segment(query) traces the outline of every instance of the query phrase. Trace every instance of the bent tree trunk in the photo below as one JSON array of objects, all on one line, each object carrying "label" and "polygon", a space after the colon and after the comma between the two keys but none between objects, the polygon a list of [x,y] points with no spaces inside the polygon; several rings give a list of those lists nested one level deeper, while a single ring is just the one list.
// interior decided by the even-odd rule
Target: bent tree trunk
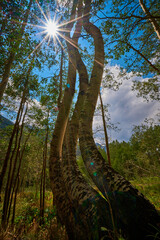
[{"label": "bent tree trunk", "polygon": [[[119,174],[110,167],[108,166],[98,150],[94,141],[92,131],[92,122],[97,99],[98,98],[99,90],[103,72],[103,68],[102,66],[104,62],[103,47],[103,40],[99,29],[92,24],[86,19],[87,24],[84,25],[86,32],[90,34],[94,38],[95,52],[95,58],[94,65],[90,81],[90,85],[87,92],[83,108],[81,115],[80,130],[80,147],[83,158],[87,169],[92,179],[98,188],[111,205],[112,210],[115,217],[116,227],[122,231],[123,235],[129,239],[153,239],[157,233],[158,225],[160,221],[160,218],[156,210],[152,204],[127,181]],[[89,3],[89,0],[86,0],[86,3]]]},{"label": "bent tree trunk", "polygon": [[[83,14],[83,22],[79,19],[71,42],[67,44],[69,57],[73,61],[69,63],[68,77],[68,81],[70,87],[66,87],[62,102],[59,111],[58,117],[56,122],[51,145],[50,162],[50,175],[51,185],[57,210],[57,214],[62,224],[65,225],[69,239],[83,240],[97,240],[103,237],[102,227],[107,228],[104,239],[118,239],[118,233],[121,233],[127,239],[153,239],[156,232],[154,228],[159,221],[158,215],[152,204],[141,194],[127,181],[115,171],[107,165],[95,145],[92,133],[92,122],[103,72],[104,56],[104,46],[102,36],[98,28],[89,22],[90,0],[85,0],[85,6],[84,13],[80,12],[83,2],[79,0],[77,6],[77,1],[73,2],[72,19],[76,16],[76,8],[78,5],[78,16]],[[89,82],[86,68],[77,49],[70,44],[77,45],[78,41],[77,33],[81,33],[81,24],[83,24],[85,31],[93,37],[95,49],[95,58],[91,77]],[[76,146],[79,135],[81,153],[87,169],[98,190],[94,190],[85,180],[78,169],[76,161]],[[70,108],[73,97],[76,77],[76,68],[79,74],[80,87],[79,94],[72,119],[68,122]],[[70,23],[70,31],[72,27]],[[67,38],[70,39],[68,34]]]},{"label": "bent tree trunk", "polygon": [[[72,61],[73,62],[69,62],[67,82],[67,86],[71,87],[66,87],[61,105],[59,111],[53,134],[51,145],[49,164],[51,187],[54,197],[54,204],[56,205],[58,218],[63,225],[65,225],[69,238],[77,239],[73,237],[76,234],[75,227],[76,226],[74,220],[72,204],[69,196],[66,190],[63,179],[63,175],[62,171],[60,167],[60,163],[62,155],[62,146],[65,132],[66,128],[72,101],[74,93],[75,85],[76,74],[75,63],[74,48],[70,45],[68,50]],[[75,17],[76,4],[74,4],[72,9],[71,20]],[[72,26],[71,22],[68,27],[71,31]],[[75,65],[73,67],[72,63]]]},{"label": "bent tree trunk", "polygon": [[[63,156],[65,161],[62,162],[62,145],[65,132],[67,124],[70,107],[73,96],[76,74],[76,70],[75,66],[77,65],[75,55],[75,48],[68,44],[68,51],[71,58],[72,62],[69,63],[68,80],[70,87],[66,88],[59,112],[53,135],[53,139],[51,144],[50,165],[50,173],[51,187],[53,192],[54,198],[54,202],[57,208],[57,214],[62,224],[66,226],[67,234],[68,232],[69,239],[83,240],[90,239],[95,239],[95,240],[100,238],[99,231],[97,228],[99,220],[97,218],[99,214],[95,214],[98,210],[101,211],[101,209],[98,209],[95,205],[95,198],[100,199],[100,201],[105,201],[96,192],[91,189],[84,180],[76,166],[75,161],[75,156],[76,155],[72,156],[72,152],[66,157],[66,151],[63,151]],[[106,208],[104,219],[106,219],[106,223],[109,222],[110,214],[106,214],[107,212],[107,203]],[[77,26],[73,38],[78,40],[77,35],[79,31],[80,26]],[[73,143],[74,144],[70,143],[70,147],[75,147],[73,138]],[[72,157],[70,161],[67,166],[68,157]],[[76,135],[75,139],[78,137]],[[75,7],[77,6],[73,5]]]}]

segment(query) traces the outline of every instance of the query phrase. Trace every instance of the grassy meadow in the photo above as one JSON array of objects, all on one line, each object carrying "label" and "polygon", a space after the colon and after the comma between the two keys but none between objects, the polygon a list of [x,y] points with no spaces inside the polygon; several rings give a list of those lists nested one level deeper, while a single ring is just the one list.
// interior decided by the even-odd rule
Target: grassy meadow
[{"label": "grassy meadow", "polygon": [[[16,211],[15,224],[14,226],[10,226],[4,231],[1,230],[0,239],[9,240],[15,239],[24,240],[43,240],[48,239],[63,240],[67,240],[67,236],[65,230],[58,222],[56,216],[56,209],[54,205],[53,195],[51,191],[46,191],[45,200],[45,208],[44,221],[43,225],[39,225],[40,216],[40,211],[39,204],[40,206],[39,197],[39,193],[36,193],[35,189],[33,188],[24,189],[24,191],[18,193]],[[147,177],[139,178],[138,177],[130,182],[138,189],[154,204],[158,211],[160,211],[160,183],[158,177]],[[2,214],[2,201],[0,204],[0,214]]]}]

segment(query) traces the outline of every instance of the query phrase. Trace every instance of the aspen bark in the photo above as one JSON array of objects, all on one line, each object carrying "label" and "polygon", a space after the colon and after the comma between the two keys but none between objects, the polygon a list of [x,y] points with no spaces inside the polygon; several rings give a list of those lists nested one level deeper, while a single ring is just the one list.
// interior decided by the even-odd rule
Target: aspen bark
[{"label": "aspen bark", "polygon": [[103,126],[104,130],[105,138],[106,147],[107,155],[109,166],[111,166],[111,162],[110,155],[109,146],[108,137],[106,124],[105,119],[105,115],[104,110],[103,103],[101,95],[101,93],[99,93],[101,108],[102,116]]},{"label": "aspen bark", "polygon": [[[16,51],[12,49],[12,51],[10,53],[8,60],[7,60],[5,65],[4,68],[4,72],[2,76],[2,81],[0,83],[0,103],[1,103],[3,96],[5,90],[9,79],[11,67],[12,67],[12,64],[15,58],[16,52]],[[18,49],[25,30],[25,26],[27,25],[23,24],[22,23],[21,32],[21,36],[17,41],[14,47],[14,48]],[[26,13],[24,17],[24,23],[27,23],[29,15],[29,12],[32,5],[33,0],[30,0],[28,8],[26,11]]]},{"label": "aspen bark", "polygon": [[61,102],[62,96],[62,85],[63,71],[63,58],[64,56],[63,49],[61,46],[61,57],[60,68],[60,72],[59,76],[60,80],[59,85],[59,90],[58,105],[58,109],[60,109]]},{"label": "aspen bark", "polygon": [[145,5],[144,1],[143,0],[139,0],[139,3],[143,11],[144,12],[151,23],[153,27],[155,32],[157,35],[160,41],[160,27],[155,18],[154,17],[153,18],[151,14]]},{"label": "aspen bark", "polygon": [[[75,59],[74,48],[70,43],[66,46],[68,47],[69,59],[71,60],[69,63],[67,83],[68,83],[65,89],[64,94],[61,105],[59,111],[52,138],[50,153],[49,166],[50,177],[51,187],[54,197],[53,201],[56,206],[57,210],[57,214],[59,219],[63,225],[65,225],[67,232],[69,238],[74,240],[76,240],[75,233],[76,225],[74,221],[72,202],[66,190],[63,179],[63,175],[61,167],[62,155],[62,146],[64,138],[66,128],[69,116],[70,109],[74,94],[75,88],[76,73],[75,64]],[[75,16],[76,7],[78,1],[74,0],[71,15],[71,20],[73,20]],[[67,26],[71,30],[73,26],[73,21]],[[69,33],[68,36],[69,39]]]},{"label": "aspen bark", "polygon": [[[156,232],[151,225],[151,221],[156,228],[159,219],[158,215],[152,204],[148,201],[127,181],[107,164],[99,152],[93,139],[92,126],[93,117],[99,92],[103,72],[104,58],[104,48],[103,39],[100,30],[89,21],[89,16],[91,1],[86,0],[84,6],[83,25],[86,32],[92,36],[94,40],[95,50],[95,56],[93,68],[90,80],[88,82],[88,76],[85,65],[79,55],[78,51],[67,43],[69,55],[72,60],[73,65],[69,65],[68,77],[71,81],[69,83],[70,87],[65,92],[56,123],[51,145],[50,164],[50,173],[51,187],[55,198],[55,202],[60,220],[66,227],[69,239],[84,240],[99,240],[103,235],[100,228],[105,226],[108,231],[104,239],[118,239],[117,233],[121,233],[126,239],[154,239],[154,237],[147,238],[149,234],[154,235]],[[81,153],[87,169],[93,181],[98,189],[98,193],[88,185],[79,171],[76,162],[76,146],[78,135],[79,138]],[[74,113],[70,122],[68,122],[70,108],[73,97],[73,92],[68,92],[75,82],[77,68],[80,80],[80,90]],[[62,144],[63,146],[63,155],[62,152]]]},{"label": "aspen bark", "polygon": [[[18,140],[15,144],[16,147],[15,148],[16,151],[15,154],[13,152],[14,161],[12,165],[13,158],[11,159],[10,160],[10,167],[8,172],[8,176],[5,193],[4,201],[3,206],[2,221],[2,225],[4,229],[6,228],[8,223],[10,212],[9,210],[8,212],[9,207],[12,203],[12,196],[10,199],[13,184],[14,182],[14,178],[16,170],[18,158],[19,158],[20,151],[20,147],[23,130],[25,117],[27,112],[27,107],[24,114],[24,115],[22,119],[22,124],[21,128],[20,133],[17,140]],[[23,107],[24,109],[24,106]],[[23,112],[23,109],[22,110]]]},{"label": "aspen bark", "polygon": [[[115,225],[117,229],[121,229],[121,233],[128,239],[147,239],[148,235],[153,235],[149,238],[154,240],[154,237],[157,232],[158,225],[160,218],[156,210],[152,204],[136,189],[126,180],[119,174],[110,167],[106,163],[97,148],[93,138],[92,130],[92,126],[93,116],[99,92],[100,84],[102,79],[104,58],[103,38],[98,28],[96,27],[86,18],[86,23],[84,27],[88,34],[89,34],[94,38],[95,50],[95,57],[94,64],[90,81],[90,85],[88,89],[84,103],[83,109],[81,114],[80,129],[80,147],[83,158],[87,169],[92,179],[105,198],[109,201],[113,214],[115,217]],[[89,6],[89,0],[87,0],[85,4]],[[92,168],[90,167],[92,164]]]},{"label": "aspen bark", "polygon": [[46,179],[46,169],[47,155],[48,151],[47,147],[48,141],[49,127],[48,125],[49,111],[48,112],[47,122],[46,129],[46,133],[44,145],[43,156],[43,163],[41,176],[40,193],[40,219],[41,217],[40,221],[40,225],[44,223],[44,218],[45,202],[45,195]]},{"label": "aspen bark", "polygon": [[19,108],[16,119],[13,129],[10,139],[8,147],[5,158],[3,164],[2,169],[0,175],[0,196],[1,194],[2,188],[4,177],[6,173],[7,168],[9,159],[11,152],[11,150],[14,138],[17,128],[19,125],[21,117],[23,111],[23,107],[26,100],[27,91],[28,84],[30,73],[32,69],[32,64],[34,60],[35,55],[34,55],[28,70],[26,78],[26,81],[24,85],[24,89],[21,100]]}]

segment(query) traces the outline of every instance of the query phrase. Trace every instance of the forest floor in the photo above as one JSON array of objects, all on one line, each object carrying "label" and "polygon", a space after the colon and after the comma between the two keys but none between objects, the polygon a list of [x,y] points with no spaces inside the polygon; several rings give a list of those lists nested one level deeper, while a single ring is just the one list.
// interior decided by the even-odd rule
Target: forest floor
[{"label": "forest floor", "polygon": [[[67,236],[64,228],[60,226],[57,221],[56,216],[56,210],[53,203],[53,199],[51,191],[46,191],[45,204],[44,224],[40,226],[39,223],[40,218],[39,215],[40,214],[39,207],[39,193],[36,193],[34,189],[25,189],[25,191],[19,193],[17,200],[16,212],[15,223],[13,227],[9,226],[5,232],[0,229],[0,240],[10,240],[14,239],[21,240],[43,240],[48,239],[63,240],[67,240]],[[158,211],[160,211],[160,183],[158,177],[149,177],[145,178],[135,178],[137,179],[130,182],[137,188],[154,204]],[[0,216],[2,213],[2,203],[0,203]]]}]

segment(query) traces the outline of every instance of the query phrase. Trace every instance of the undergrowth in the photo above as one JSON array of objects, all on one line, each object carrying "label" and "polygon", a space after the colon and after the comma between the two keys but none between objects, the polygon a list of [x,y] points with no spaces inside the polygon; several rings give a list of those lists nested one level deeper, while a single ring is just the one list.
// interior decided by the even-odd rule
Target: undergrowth
[{"label": "undergrowth", "polygon": [[[59,240],[67,240],[67,236],[64,228],[57,222],[56,213],[56,209],[54,205],[52,194],[50,191],[46,191],[45,202],[45,207],[44,220],[43,225],[39,226],[40,218],[39,199],[39,195],[35,193],[34,189],[27,189],[23,192],[19,192],[17,200],[16,213],[15,222],[14,226],[9,226],[5,232],[0,229],[0,240],[11,240],[15,239],[20,240],[44,240],[48,239]],[[132,185],[138,189],[154,204],[156,208],[160,211],[160,183],[158,177],[149,177],[143,178],[137,177],[136,179],[131,181]],[[0,203],[0,215],[2,212],[2,203]],[[3,200],[3,194],[2,197]]]}]

